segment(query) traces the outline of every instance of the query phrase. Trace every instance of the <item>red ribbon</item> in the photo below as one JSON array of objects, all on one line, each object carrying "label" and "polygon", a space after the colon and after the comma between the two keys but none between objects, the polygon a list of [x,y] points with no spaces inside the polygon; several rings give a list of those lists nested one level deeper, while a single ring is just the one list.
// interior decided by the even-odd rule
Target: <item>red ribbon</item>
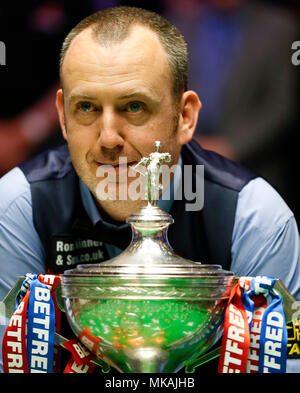
[{"label": "red ribbon", "polygon": [[97,365],[90,361],[95,358],[95,355],[91,354],[78,340],[74,339],[70,340],[62,345],[71,352],[71,357],[68,362],[64,370],[64,373],[92,373]]},{"label": "red ribbon", "polygon": [[233,289],[230,296],[228,305],[225,312],[224,327],[224,331],[222,341],[221,351],[218,369],[218,373],[245,373],[247,369],[248,349],[249,351],[250,335],[246,311],[242,301],[242,294],[239,282]]},{"label": "red ribbon", "polygon": [[26,317],[28,302],[29,294],[29,290],[15,311],[10,320],[4,335],[2,346],[2,351],[3,365],[4,373],[28,373],[28,366],[26,348]]}]

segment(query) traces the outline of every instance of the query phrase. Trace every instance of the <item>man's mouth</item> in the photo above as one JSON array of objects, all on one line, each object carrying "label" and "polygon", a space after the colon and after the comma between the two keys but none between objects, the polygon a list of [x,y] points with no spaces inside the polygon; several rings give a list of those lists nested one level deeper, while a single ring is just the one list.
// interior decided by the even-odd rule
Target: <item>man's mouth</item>
[{"label": "man's mouth", "polygon": [[120,174],[125,173],[130,170],[134,171],[133,170],[132,168],[137,164],[137,161],[131,161],[129,162],[125,159],[121,159],[117,162],[99,162],[98,165],[99,165],[98,169],[101,168],[101,173],[103,170],[104,174],[106,172],[107,174],[114,173],[117,175]]}]

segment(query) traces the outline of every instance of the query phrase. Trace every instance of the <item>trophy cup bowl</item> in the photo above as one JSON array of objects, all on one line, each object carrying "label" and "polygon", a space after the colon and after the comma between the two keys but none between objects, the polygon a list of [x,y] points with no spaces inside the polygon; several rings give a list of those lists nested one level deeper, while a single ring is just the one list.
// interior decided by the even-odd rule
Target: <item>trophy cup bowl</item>
[{"label": "trophy cup bowl", "polygon": [[231,290],[235,283],[234,274],[224,270],[218,265],[206,265],[185,259],[174,253],[167,240],[167,228],[174,221],[170,215],[159,208],[156,204],[160,188],[159,179],[163,162],[170,162],[170,153],[159,153],[160,142],[156,141],[155,146],[156,151],[147,158],[143,158],[139,164],[147,168],[146,197],[148,204],[137,213],[131,215],[127,221],[132,226],[132,241],[125,251],[111,260],[97,264],[78,265],[75,269],[66,271],[61,277],[62,293],[65,303],[65,309],[69,323],[75,334],[88,349],[98,357],[121,372],[128,373],[139,373],[178,372],[190,358],[205,352],[219,337],[222,331],[222,318]]},{"label": "trophy cup bowl", "polygon": [[215,265],[202,265],[185,267],[185,272],[180,272],[180,267],[174,265],[159,272],[143,273],[143,267],[135,266],[135,272],[121,272],[122,268],[115,266],[118,270],[102,268],[101,272],[88,272],[89,268],[85,266],[78,268],[83,271],[63,275],[63,295],[65,299],[65,307],[69,323],[75,334],[89,350],[121,372],[177,372],[187,360],[206,351],[220,335],[222,328],[222,317],[234,280],[234,276]]}]

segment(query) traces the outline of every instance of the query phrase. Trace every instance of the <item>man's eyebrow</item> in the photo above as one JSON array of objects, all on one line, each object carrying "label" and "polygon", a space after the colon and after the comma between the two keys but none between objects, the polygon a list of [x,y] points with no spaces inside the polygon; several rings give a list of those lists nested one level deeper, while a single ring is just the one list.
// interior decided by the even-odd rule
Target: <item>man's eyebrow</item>
[{"label": "man's eyebrow", "polygon": [[69,98],[69,101],[72,102],[80,99],[80,100],[84,99],[87,100],[94,101],[98,98],[87,95],[83,94],[71,94]]},{"label": "man's eyebrow", "polygon": [[[131,92],[133,93],[123,94],[117,98],[121,100],[122,100],[134,98],[135,97],[150,100],[154,102],[159,101],[157,102],[162,101],[154,95],[148,92],[144,92],[139,90],[136,91]],[[92,96],[87,94],[73,93],[71,93],[69,97],[69,102],[73,102],[79,100],[97,101],[98,98],[96,96]]]},{"label": "man's eyebrow", "polygon": [[138,95],[140,96],[142,96],[140,95],[145,96],[145,94],[140,92],[135,91],[135,92],[129,94],[125,94],[119,97],[121,99],[128,99]]},{"label": "man's eyebrow", "polygon": [[127,94],[125,94],[119,97],[119,99],[128,99],[136,97],[139,98],[139,97],[142,98],[154,101],[160,101],[160,99],[156,98],[156,96],[151,94],[150,92],[144,93],[146,92],[140,91],[134,91],[134,92]]}]

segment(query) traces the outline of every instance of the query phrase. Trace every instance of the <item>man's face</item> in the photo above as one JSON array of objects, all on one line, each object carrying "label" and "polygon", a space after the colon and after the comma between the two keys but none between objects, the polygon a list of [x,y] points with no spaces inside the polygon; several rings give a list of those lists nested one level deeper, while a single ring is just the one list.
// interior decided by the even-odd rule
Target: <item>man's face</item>
[{"label": "man's face", "polygon": [[[99,170],[105,165],[115,166],[116,182],[117,188],[124,187],[124,178],[128,187],[134,178],[128,177],[128,165],[134,165],[153,151],[155,140],[161,140],[162,150],[170,153],[172,157],[171,165],[177,162],[182,144],[187,142],[180,137],[178,114],[171,93],[172,83],[167,58],[157,37],[153,32],[140,26],[134,26],[127,40],[105,47],[93,40],[90,30],[85,30],[74,39],[66,55],[63,66],[63,96],[60,90],[57,96],[57,105],[64,136],[68,143],[72,161],[78,175],[88,187],[101,206],[115,219],[123,219],[142,204],[135,201],[101,200],[97,187],[104,176],[99,176]],[[127,166],[118,166],[121,156],[127,160]]]}]

